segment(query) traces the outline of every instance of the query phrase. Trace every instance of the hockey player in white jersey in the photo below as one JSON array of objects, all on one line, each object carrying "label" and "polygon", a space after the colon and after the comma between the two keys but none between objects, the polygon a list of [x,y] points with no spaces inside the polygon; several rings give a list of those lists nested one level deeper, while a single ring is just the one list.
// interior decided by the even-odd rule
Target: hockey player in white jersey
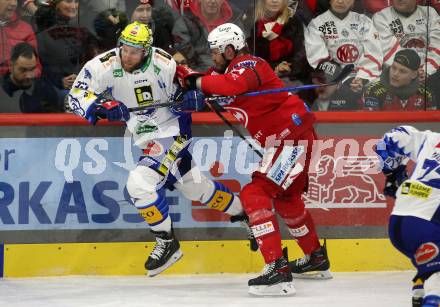
[{"label": "hockey player in white jersey", "polygon": [[382,52],[379,40],[379,35],[370,18],[363,14],[359,14],[351,10],[354,4],[354,0],[330,0],[330,9],[313,19],[309,24],[305,33],[305,45],[307,58],[311,66],[316,69],[324,72],[332,80],[339,73],[340,69],[349,64],[355,64],[354,74],[349,79],[345,81],[337,97],[332,97],[334,110],[340,110],[357,109],[358,107],[356,100],[360,98],[364,87],[371,81],[379,77],[381,72],[382,56]]},{"label": "hockey player in white jersey", "polygon": [[[410,126],[401,126],[387,132],[377,146],[376,151],[383,161],[383,172],[386,177],[385,195],[396,198],[395,203],[389,222],[389,234],[392,244],[403,254],[410,258],[417,271],[415,289],[419,292],[414,294],[419,295],[421,286],[424,281],[424,294],[419,301],[415,295],[413,299],[413,306],[434,307],[440,306],[440,133],[429,131],[420,131]],[[416,163],[412,174],[408,177],[406,169],[406,164],[409,159]]]},{"label": "hockey player in white jersey", "polygon": [[[240,216],[243,212],[239,199],[223,184],[209,180],[193,164],[188,148],[191,141],[191,114],[178,112],[169,108],[159,108],[147,111],[129,113],[128,107],[136,107],[168,102],[175,99],[181,90],[174,82],[176,70],[176,63],[169,54],[158,48],[152,47],[152,33],[147,25],[135,22],[126,27],[121,34],[117,47],[94,58],[85,65],[79,74],[69,94],[69,102],[74,113],[83,117],[93,124],[101,118],[106,118],[110,121],[124,121],[132,134],[136,145],[143,149],[143,154],[134,170],[130,171],[127,183],[127,189],[139,212],[149,225],[156,238],[156,244],[145,264],[149,276],[157,275],[182,257],[179,243],[173,233],[171,219],[169,215],[169,205],[164,193],[168,189],[176,189],[189,199],[200,202],[210,207],[234,216]],[[185,91],[181,105],[191,105],[195,110],[204,98],[200,91]]]},{"label": "hockey player in white jersey", "polygon": [[384,56],[384,62],[387,66],[391,65],[395,55],[401,48],[410,48],[415,50],[421,58],[422,68],[420,72],[420,77],[424,79],[426,70],[428,77],[437,72],[440,66],[440,18],[435,9],[429,6],[422,6],[417,4],[416,0],[394,0],[392,6],[386,8],[376,13],[372,19],[377,30],[379,31],[381,44]]}]

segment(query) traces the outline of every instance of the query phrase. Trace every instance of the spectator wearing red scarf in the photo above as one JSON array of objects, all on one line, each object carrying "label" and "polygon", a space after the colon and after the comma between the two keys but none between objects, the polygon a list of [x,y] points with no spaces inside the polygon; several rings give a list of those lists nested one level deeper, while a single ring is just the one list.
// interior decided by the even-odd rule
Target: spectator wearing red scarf
[{"label": "spectator wearing red scarf", "polygon": [[252,53],[268,61],[278,76],[291,81],[300,81],[303,83],[311,83],[310,74],[312,70],[307,61],[304,43],[304,27],[311,19],[311,13],[307,7],[300,4],[300,1],[278,0],[257,0],[255,10],[255,18],[249,18],[249,21],[256,20],[255,24],[248,25],[247,27],[251,33],[247,41],[249,47]]},{"label": "spectator wearing red scarf", "polygon": [[208,33],[216,27],[221,24],[228,22],[241,26],[244,18],[243,13],[231,6],[227,0],[192,0],[188,8],[183,15],[176,22],[173,29],[174,46],[178,51],[182,51],[187,54],[190,62],[189,66],[194,69],[204,71],[213,65],[210,54],[209,48],[207,42]]}]

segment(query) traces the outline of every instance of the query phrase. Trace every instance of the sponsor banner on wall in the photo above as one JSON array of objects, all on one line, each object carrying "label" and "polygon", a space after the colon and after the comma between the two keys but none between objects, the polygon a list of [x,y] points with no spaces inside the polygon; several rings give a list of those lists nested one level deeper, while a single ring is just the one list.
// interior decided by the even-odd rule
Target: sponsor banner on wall
[{"label": "sponsor banner on wall", "polygon": [[[135,166],[141,151],[132,145],[130,138],[116,137],[96,138],[0,138],[0,230],[96,229],[126,229],[145,228],[146,224],[138,214],[130,199],[125,186],[128,174]],[[386,224],[390,208],[381,192],[384,179],[378,171],[372,146],[377,141],[373,138],[327,138],[317,142],[310,172],[309,190],[303,199],[319,225],[364,226],[382,226]],[[250,180],[250,175],[258,165],[259,158],[238,137],[224,137],[194,138],[190,148],[195,162],[208,177],[221,181],[237,194]],[[170,205],[171,216],[176,228],[219,227],[238,227],[225,222],[229,217],[197,202],[192,202],[179,195],[176,190],[167,194]],[[165,149],[159,142],[148,146],[150,156],[160,156]]]}]

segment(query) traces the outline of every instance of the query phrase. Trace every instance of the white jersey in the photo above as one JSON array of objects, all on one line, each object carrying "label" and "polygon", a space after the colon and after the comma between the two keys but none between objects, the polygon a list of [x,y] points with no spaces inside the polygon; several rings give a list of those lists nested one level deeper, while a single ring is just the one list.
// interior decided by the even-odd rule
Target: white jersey
[{"label": "white jersey", "polygon": [[381,74],[382,52],[379,40],[379,35],[373,24],[372,20],[365,15],[350,11],[344,19],[339,19],[329,10],[315,18],[310,22],[305,33],[305,46],[308,61],[313,68],[317,67],[320,61],[325,60],[333,60],[344,66],[348,64],[354,64],[357,72],[356,77],[368,80],[376,79]]},{"label": "white jersey", "polygon": [[385,134],[383,140],[385,144],[388,157],[385,161],[384,169],[395,169],[398,165],[402,163],[402,158],[407,157],[416,163],[414,170],[408,180],[404,181],[397,191],[395,204],[392,214],[403,216],[413,216],[428,220],[440,220],[440,134],[430,131],[420,131],[410,126],[402,126],[396,128]]},{"label": "white jersey", "polygon": [[[87,62],[77,77],[69,94],[69,103],[74,113],[84,117],[88,108],[100,95],[123,102],[128,107],[136,107],[168,102],[174,97],[177,87],[173,82],[176,68],[176,64],[170,55],[161,49],[152,47],[152,51],[140,68],[130,73],[126,72],[122,67],[118,47],[102,54]],[[179,135],[180,130],[178,116],[171,112],[169,108],[158,108],[147,111],[131,113],[130,119],[127,123],[127,127],[132,133],[137,146],[144,148],[149,140]]]},{"label": "white jersey", "polygon": [[416,12],[407,17],[400,14],[392,7],[386,8],[376,13],[373,17],[373,22],[380,34],[381,41],[384,58],[384,62],[387,66],[392,64],[396,52],[403,48],[410,48],[415,50],[421,58],[421,62],[424,67],[426,59],[427,72],[430,76],[440,68],[440,17],[434,8],[426,6],[417,6]]}]

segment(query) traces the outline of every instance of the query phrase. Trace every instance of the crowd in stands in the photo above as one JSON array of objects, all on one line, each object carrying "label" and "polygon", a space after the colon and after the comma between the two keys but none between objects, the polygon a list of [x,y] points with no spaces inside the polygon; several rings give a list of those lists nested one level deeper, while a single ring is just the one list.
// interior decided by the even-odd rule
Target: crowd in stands
[{"label": "crowd in stands", "polygon": [[250,52],[267,60],[286,85],[319,84],[331,82],[346,65],[354,64],[355,68],[351,75],[340,84],[297,93],[316,111],[397,111],[436,110],[440,108],[440,0],[256,0],[250,1],[232,0],[0,0],[0,113],[27,113],[66,112],[64,100],[78,73],[85,63],[97,55],[116,46],[120,32],[129,22],[138,21],[149,25],[154,35],[154,45],[172,54],[179,65],[187,65],[197,71],[212,71],[213,64],[207,42],[208,33],[218,25],[228,22],[235,23],[245,31]]}]

